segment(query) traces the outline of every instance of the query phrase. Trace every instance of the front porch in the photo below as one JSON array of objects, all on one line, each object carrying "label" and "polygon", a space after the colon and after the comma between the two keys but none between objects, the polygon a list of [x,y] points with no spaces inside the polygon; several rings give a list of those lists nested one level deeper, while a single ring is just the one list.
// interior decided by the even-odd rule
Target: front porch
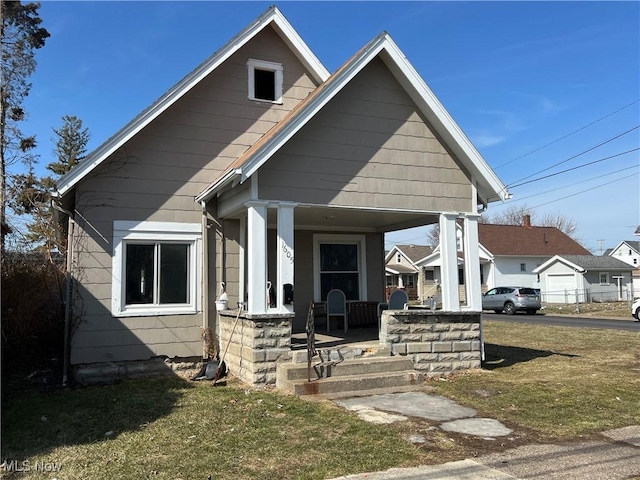
[{"label": "front porch", "polygon": [[[426,377],[443,375],[467,369],[480,367],[482,345],[479,312],[450,312],[413,309],[409,310],[385,310],[382,315],[380,332],[377,327],[352,328],[345,334],[342,328],[326,333],[321,330],[315,334],[315,347],[318,354],[311,363],[333,362],[328,368],[315,369],[309,383],[307,361],[307,333],[292,333],[291,322],[293,315],[271,314],[254,315],[241,311],[220,311],[220,344],[230,346],[225,360],[231,372],[245,382],[251,384],[274,384],[297,393],[321,393],[322,388],[347,390],[371,389],[370,385],[383,385],[397,387],[408,386]],[[340,386],[336,386],[332,376],[354,377],[340,379]],[[331,386],[321,387],[322,383],[331,383]],[[318,384],[311,388],[310,383]]]}]

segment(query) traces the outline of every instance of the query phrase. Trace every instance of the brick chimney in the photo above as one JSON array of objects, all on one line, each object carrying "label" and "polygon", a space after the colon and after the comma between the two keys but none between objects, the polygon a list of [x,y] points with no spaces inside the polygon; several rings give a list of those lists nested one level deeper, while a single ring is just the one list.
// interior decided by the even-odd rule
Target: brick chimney
[{"label": "brick chimney", "polygon": [[531,221],[530,216],[529,214],[525,214],[523,217],[523,226],[526,227],[531,228]]}]

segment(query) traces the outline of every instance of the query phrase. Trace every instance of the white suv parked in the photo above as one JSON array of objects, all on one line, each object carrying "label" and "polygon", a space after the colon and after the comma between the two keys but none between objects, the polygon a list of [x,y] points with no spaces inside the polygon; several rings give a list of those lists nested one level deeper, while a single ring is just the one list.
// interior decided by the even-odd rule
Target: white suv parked
[{"label": "white suv parked", "polygon": [[634,318],[639,321],[640,321],[640,299],[638,299],[632,304],[631,309],[631,313]]}]

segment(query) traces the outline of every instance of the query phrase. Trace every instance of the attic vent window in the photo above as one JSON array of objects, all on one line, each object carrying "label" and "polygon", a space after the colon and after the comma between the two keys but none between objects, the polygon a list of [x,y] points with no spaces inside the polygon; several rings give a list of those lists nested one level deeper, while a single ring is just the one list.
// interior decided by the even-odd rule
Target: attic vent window
[{"label": "attic vent window", "polygon": [[249,59],[247,63],[248,71],[248,96],[250,100],[282,104],[283,76],[283,69],[282,64],[278,63],[259,60]]}]

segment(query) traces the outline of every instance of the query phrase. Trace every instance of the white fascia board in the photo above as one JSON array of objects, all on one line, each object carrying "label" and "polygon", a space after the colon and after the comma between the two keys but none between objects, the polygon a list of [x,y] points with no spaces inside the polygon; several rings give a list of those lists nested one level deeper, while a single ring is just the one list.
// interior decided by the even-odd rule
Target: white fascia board
[{"label": "white fascia board", "polygon": [[285,43],[291,48],[298,58],[312,74],[315,80],[319,83],[326,81],[331,76],[329,72],[311,50],[282,14],[278,8],[274,6],[273,9],[275,14],[273,20],[276,29]]},{"label": "white fascia board", "polygon": [[531,271],[536,274],[540,273],[550,266],[556,262],[560,262],[572,268],[576,271],[580,273],[585,273],[586,271],[584,268],[578,265],[571,262],[559,255],[556,255],[551,258]]},{"label": "white fascia board", "polygon": [[195,197],[195,201],[198,203],[209,200],[215,192],[219,191],[225,186],[233,182],[237,177],[241,175],[241,170],[237,169],[233,169],[229,171],[221,178],[215,183],[206,188],[205,190]]},{"label": "white fascia board", "polygon": [[[484,186],[485,201],[489,202],[489,195],[495,195],[499,199],[503,201],[510,198],[507,188],[494,172],[426,84],[422,78],[413,67],[391,38],[387,36],[385,50],[401,74],[395,78],[405,87],[414,101],[443,138],[456,154],[480,185]],[[391,65],[387,64],[393,72],[394,70]]]},{"label": "white fascia board", "polygon": [[396,274],[397,275],[401,273],[389,267],[385,267],[385,271],[392,274]]},{"label": "white fascia board", "polygon": [[416,263],[419,267],[438,266],[440,266],[440,254],[439,250],[438,250],[433,252],[433,253],[417,262]]},{"label": "white fascia board", "polygon": [[384,35],[373,40],[366,50],[349,65],[330,83],[298,113],[294,119],[266,142],[242,167],[242,183],[248,178],[270,158],[294,135],[305,125],[332,99],[384,48]]},{"label": "white fascia board", "polygon": [[389,251],[385,257],[385,265],[392,257],[393,259],[393,254],[395,251],[399,251],[398,247],[394,244],[390,251]]},{"label": "white fascia board", "polygon": [[275,6],[270,8],[199,66],[185,77],[151,105],[95,150],[82,162],[58,181],[58,192],[62,197],[81,180],[125,143],[138,133],[214,70],[247,43],[266,27],[273,22],[286,44],[295,49],[294,53],[309,69],[318,82],[322,82],[329,76],[328,72],[295,31],[279,10]]},{"label": "white fascia board", "polygon": [[484,253],[484,258],[488,260],[494,260],[494,255],[480,243],[479,242],[479,247],[481,254],[481,258],[483,258],[482,253]]}]

